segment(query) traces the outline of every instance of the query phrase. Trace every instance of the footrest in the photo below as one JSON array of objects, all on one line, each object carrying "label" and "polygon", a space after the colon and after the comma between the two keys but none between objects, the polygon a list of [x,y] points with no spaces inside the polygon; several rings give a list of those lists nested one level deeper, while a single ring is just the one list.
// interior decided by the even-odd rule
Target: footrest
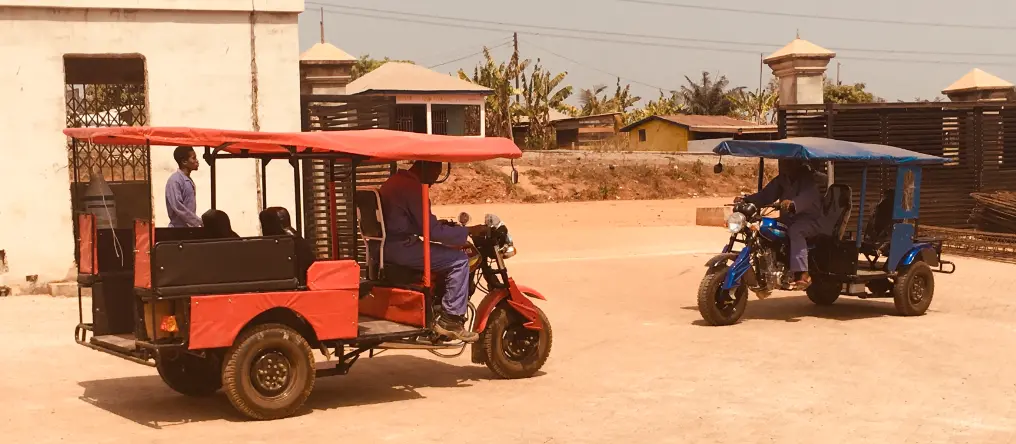
[{"label": "footrest", "polygon": [[95,336],[90,339],[91,344],[110,350],[127,354],[135,352],[137,348],[136,343],[132,335],[128,337],[128,335],[106,335],[102,336]]}]

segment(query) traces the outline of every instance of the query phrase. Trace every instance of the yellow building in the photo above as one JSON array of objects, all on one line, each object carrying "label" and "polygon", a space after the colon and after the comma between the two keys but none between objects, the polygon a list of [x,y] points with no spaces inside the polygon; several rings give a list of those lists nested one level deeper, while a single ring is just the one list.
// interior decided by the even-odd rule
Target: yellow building
[{"label": "yellow building", "polygon": [[652,116],[633,123],[621,129],[622,133],[629,133],[629,150],[636,151],[680,152],[688,151],[689,142],[697,140],[718,139],[735,137],[739,139],[758,139],[767,140],[776,138],[777,130],[776,125],[762,125],[725,116],[673,115],[669,116]]}]

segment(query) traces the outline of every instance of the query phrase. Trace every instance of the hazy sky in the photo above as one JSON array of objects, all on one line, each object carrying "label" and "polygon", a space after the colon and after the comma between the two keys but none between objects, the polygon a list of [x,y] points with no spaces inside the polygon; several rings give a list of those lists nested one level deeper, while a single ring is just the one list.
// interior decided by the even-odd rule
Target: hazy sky
[{"label": "hazy sky", "polygon": [[[632,84],[632,91],[646,99],[658,96],[657,88],[674,89],[685,83],[684,76],[699,78],[703,70],[726,75],[733,85],[757,88],[759,80],[759,53],[769,54],[792,40],[798,30],[802,38],[837,52],[827,74],[835,79],[837,62],[841,63],[841,81],[866,83],[870,91],[888,100],[939,97],[940,91],[976,66],[1009,81],[1016,81],[1016,0],[862,0],[844,1],[798,0],[760,1],[644,0],[652,2],[847,18],[842,20],[767,15],[662,6],[618,0],[307,0],[307,11],[300,16],[300,44],[303,51],[319,40],[319,4],[338,5],[325,10],[326,39],[351,54],[406,59],[430,66],[469,56],[433,69],[450,74],[461,68],[471,71],[482,56],[474,55],[483,45],[494,46],[510,40],[512,30],[519,32],[522,57],[540,59],[551,71],[568,71],[568,83],[579,89],[599,84],[615,85],[614,73]],[[962,26],[918,26],[873,22],[869,20],[937,23]],[[506,59],[512,49],[509,44],[493,50],[495,58]],[[664,36],[668,39],[652,39],[630,35]],[[739,44],[706,43],[701,40],[735,42]],[[404,15],[341,6],[400,12]],[[462,19],[448,21],[434,16]],[[765,67],[766,81],[772,73]],[[445,23],[440,26],[418,22]],[[577,33],[576,29],[597,32]]]}]

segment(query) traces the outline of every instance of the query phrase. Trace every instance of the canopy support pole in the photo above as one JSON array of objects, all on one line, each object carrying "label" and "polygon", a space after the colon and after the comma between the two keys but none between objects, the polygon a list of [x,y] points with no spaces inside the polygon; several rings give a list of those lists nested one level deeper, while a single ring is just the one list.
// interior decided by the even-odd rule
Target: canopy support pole
[{"label": "canopy support pole", "polygon": [[765,160],[764,158],[760,158],[759,161],[758,184],[758,192],[762,191],[764,184]]},{"label": "canopy support pole", "polygon": [[[302,236],[303,230],[302,222],[303,222],[301,189],[301,175],[300,162],[296,157],[291,157],[290,162],[293,168],[295,207],[295,216],[296,224],[295,228],[298,234]],[[296,153],[296,147],[287,147],[287,150],[294,154]]]},{"label": "canopy support pole", "polygon": [[423,286],[429,290],[431,287],[431,253],[430,218],[429,184],[423,184],[422,189],[422,214],[423,224],[422,228],[423,234],[423,258],[424,262],[423,277]]},{"label": "canopy support pole", "polygon": [[858,215],[857,230],[855,236],[856,240],[855,241],[856,247],[859,249],[862,243],[862,232],[864,220],[864,214],[866,190],[867,185],[868,165],[865,165],[862,171]]},{"label": "canopy support pole", "polygon": [[826,161],[827,171],[827,187],[835,183],[835,171],[834,162],[830,161]]},{"label": "canopy support pole", "polygon": [[267,169],[267,164],[272,160],[269,158],[267,159],[260,159],[260,166],[261,172],[260,176],[261,182],[261,210],[268,208],[267,201],[267,181],[266,177]]}]

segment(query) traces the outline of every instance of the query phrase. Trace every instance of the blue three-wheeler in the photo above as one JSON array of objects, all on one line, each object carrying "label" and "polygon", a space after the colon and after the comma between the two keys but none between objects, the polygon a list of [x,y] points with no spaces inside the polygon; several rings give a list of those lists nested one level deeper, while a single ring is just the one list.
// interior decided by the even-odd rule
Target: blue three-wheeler
[{"label": "blue three-wheeler", "polygon": [[[934,272],[953,274],[956,265],[941,258],[942,240],[919,238],[916,232],[919,213],[922,166],[947,163],[948,159],[889,146],[849,142],[822,138],[792,138],[776,141],[723,141],[712,151],[722,158],[715,171],[723,171],[722,156],[759,158],[759,191],[763,186],[765,159],[800,160],[811,166],[826,164],[827,187],[822,207],[826,224],[834,229],[808,239],[808,266],[812,281],[806,290],[809,299],[817,305],[831,305],[842,295],[870,298],[893,298],[899,315],[920,316],[928,310],[934,294]],[[795,281],[789,270],[789,228],[778,218],[770,217],[778,205],[761,206],[742,201],[735,204],[726,222],[732,236],[722,252],[707,262],[707,271],[698,290],[698,308],[704,320],[712,325],[730,325],[738,322],[745,312],[749,289],[763,300],[775,290],[792,290]],[[869,167],[889,166],[896,171],[895,187],[883,190],[881,200],[872,209],[870,217],[865,218],[865,199]],[[835,182],[835,166],[839,163],[863,164],[855,233],[846,230],[854,203],[851,186]]]}]

